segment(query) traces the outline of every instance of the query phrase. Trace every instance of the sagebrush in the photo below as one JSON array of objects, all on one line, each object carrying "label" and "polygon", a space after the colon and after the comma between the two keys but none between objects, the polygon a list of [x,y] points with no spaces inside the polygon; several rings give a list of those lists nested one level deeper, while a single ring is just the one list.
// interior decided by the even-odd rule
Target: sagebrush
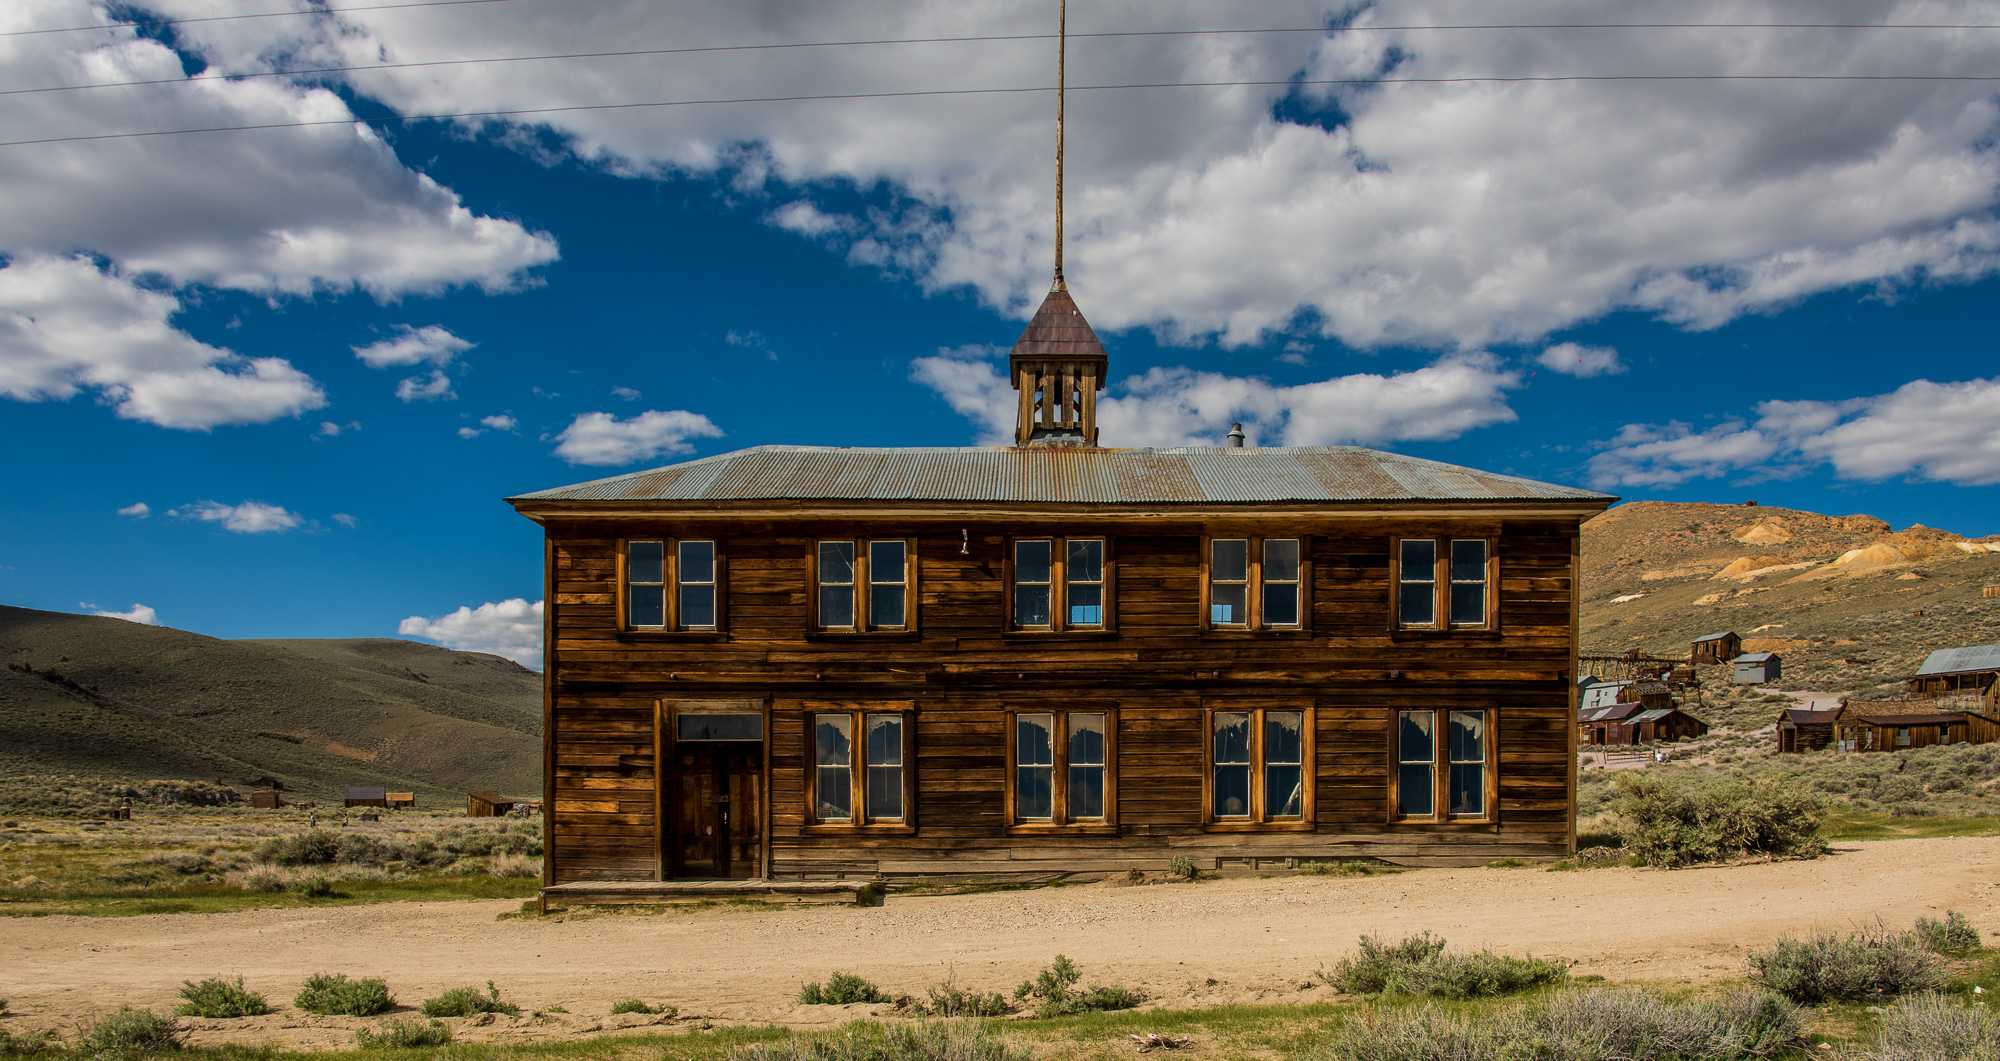
[{"label": "sagebrush", "polygon": [[1878,928],[1840,935],[1820,932],[1804,939],[1782,937],[1766,950],[1751,953],[1747,959],[1749,979],[1798,1003],[1817,1004],[1833,1001],[1874,1001],[1906,993],[1938,991],[1949,985],[1949,975],[1943,961],[1922,946],[1915,933],[1892,933]]},{"label": "sagebrush", "polygon": [[451,1043],[453,1037],[449,1028],[437,1020],[422,1020],[412,1017],[403,1017],[382,1022],[372,1029],[360,1029],[355,1032],[354,1040],[357,1049],[402,1049],[443,1046]]},{"label": "sagebrush", "polygon": [[1036,1017],[1056,1017],[1088,1012],[1130,1009],[1144,1000],[1140,993],[1117,984],[1079,989],[1082,972],[1067,956],[1057,955],[1051,965],[1041,970],[1033,980],[1021,983],[1014,992],[1015,1000],[1034,1001]]},{"label": "sagebrush", "polygon": [[1634,770],[1620,775],[1614,806],[1624,824],[1626,845],[1648,864],[1669,869],[1746,857],[1815,858],[1828,850],[1822,832],[1826,813],[1824,804],[1808,790],[1774,781],[1692,781]]},{"label": "sagebrush", "polygon": [[739,1047],[729,1052],[730,1061],[1031,1061],[1031,1056],[976,1021],[921,1021],[909,1024],[884,1025],[873,1022],[857,1022],[834,1031],[808,1035],[795,1035],[782,1041]]},{"label": "sagebrush", "polygon": [[179,1015],[207,1018],[233,1018],[258,1015],[268,1012],[266,1001],[261,994],[246,989],[240,976],[231,981],[212,976],[199,982],[185,981],[179,993],[183,1001],[178,1010]]},{"label": "sagebrush", "polygon": [[1340,961],[1332,971],[1322,970],[1317,975],[1329,985],[1349,994],[1382,994],[1444,999],[1463,999],[1507,995],[1532,988],[1564,984],[1569,977],[1567,964],[1546,959],[1500,955],[1489,950],[1448,954],[1446,940],[1427,931],[1390,945],[1367,935],[1360,936],[1357,953]]},{"label": "sagebrush", "polygon": [[318,1015],[370,1016],[387,1011],[395,1005],[395,1000],[388,990],[384,981],[378,978],[350,980],[345,974],[317,973],[308,978],[294,998],[294,1007]]},{"label": "sagebrush", "polygon": [[948,976],[945,981],[928,989],[924,1000],[909,1000],[909,1010],[919,1016],[947,1018],[1001,1016],[1011,1011],[1013,1006],[999,993],[983,993],[958,987],[954,976]]},{"label": "sagebrush", "polygon": [[1963,954],[1980,948],[1980,932],[1963,913],[1948,910],[1943,921],[1919,917],[1915,923],[1915,934],[1924,947],[1935,953],[1949,955]]},{"label": "sagebrush", "polygon": [[2000,1015],[1990,1009],[1970,1007],[1934,994],[1912,996],[1882,1015],[1877,1046],[1860,1056],[1869,1061],[2000,1061]]},{"label": "sagebrush", "polygon": [[440,995],[423,1001],[419,1009],[427,1017],[469,1017],[484,1013],[497,1013],[505,1015],[518,1015],[520,1011],[517,1005],[502,1000],[494,982],[489,980],[484,995],[476,987],[461,987],[448,990]]},{"label": "sagebrush", "polygon": [[876,985],[857,975],[835,971],[824,983],[810,982],[802,984],[797,997],[798,1003],[812,1005],[841,1005],[859,1003],[875,1003],[888,1001]]},{"label": "sagebrush", "polygon": [[1541,1004],[1481,1012],[1444,1008],[1434,1003],[1364,1010],[1337,1027],[1311,1056],[1328,1061],[1665,1061],[1744,1061],[1771,1057],[1800,1043],[1809,1025],[1805,1014],[1798,1006],[1765,992],[1742,992],[1717,998],[1677,1002],[1642,993],[1619,991],[1570,991]]},{"label": "sagebrush", "polygon": [[156,1014],[150,1010],[122,1007],[115,1012],[97,1019],[79,1036],[74,1045],[78,1053],[85,1055],[128,1057],[174,1051],[183,1048],[185,1032],[175,1017]]},{"label": "sagebrush", "polygon": [[677,1009],[669,1005],[652,1006],[638,998],[630,998],[614,1002],[610,1009],[611,1015],[631,1014],[654,1015],[677,1015]]}]

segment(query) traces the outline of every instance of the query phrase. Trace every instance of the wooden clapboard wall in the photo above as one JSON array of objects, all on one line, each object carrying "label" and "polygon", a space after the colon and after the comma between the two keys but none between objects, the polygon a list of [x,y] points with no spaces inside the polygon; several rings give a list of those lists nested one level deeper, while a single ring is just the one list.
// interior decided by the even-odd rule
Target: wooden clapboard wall
[{"label": "wooden clapboard wall", "polygon": [[[1542,519],[1321,518],[1295,524],[1147,520],[1140,524],[1019,518],[899,520],[744,519],[717,513],[620,521],[549,518],[549,879],[649,879],[661,870],[655,819],[655,719],[662,699],[745,699],[769,702],[770,870],[774,875],[1089,872],[1163,867],[1178,854],[1206,867],[1242,860],[1374,857],[1411,865],[1479,863],[1504,856],[1559,856],[1573,844],[1575,591],[1578,513]],[[915,705],[913,836],[811,835],[804,826],[805,701],[912,701]],[[1117,704],[1117,835],[1009,835],[1005,815],[1005,710],[1081,702]],[[1312,707],[1316,793],[1313,827],[1305,832],[1211,832],[1203,829],[1203,703],[1278,700]],[[1398,824],[1388,821],[1389,725],[1397,707],[1485,706],[1497,712],[1497,823]],[[1112,544],[1115,635],[1071,639],[1008,637],[1005,630],[1005,552],[1015,536],[1104,534]],[[1204,636],[1198,626],[1201,538],[1246,533],[1308,539],[1311,631],[1299,636]],[[917,547],[919,631],[876,639],[808,637],[809,554],[818,539],[912,537]],[[620,635],[616,618],[618,541],[627,537],[710,537],[722,543],[725,632],[709,639]],[[1391,628],[1390,550],[1396,536],[1495,536],[1498,631],[1401,634]]]}]

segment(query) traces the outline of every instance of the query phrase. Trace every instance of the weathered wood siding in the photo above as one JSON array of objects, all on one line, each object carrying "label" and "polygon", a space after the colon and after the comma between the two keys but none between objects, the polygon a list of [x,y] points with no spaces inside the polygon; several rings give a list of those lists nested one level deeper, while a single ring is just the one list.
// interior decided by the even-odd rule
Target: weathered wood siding
[{"label": "weathered wood siding", "polygon": [[[1562,855],[1569,843],[1574,727],[1572,622],[1576,520],[1399,523],[1329,519],[1307,527],[1258,526],[1256,534],[1309,537],[1311,628],[1306,633],[1202,634],[1197,623],[1201,535],[1243,533],[1242,527],[1151,520],[1142,529],[1064,522],[1059,534],[1103,534],[1113,542],[1115,635],[1007,635],[1003,552],[1014,537],[1049,534],[1048,521],[972,524],[969,555],[962,555],[959,522],[916,530],[921,627],[913,635],[808,637],[808,553],[821,538],[912,537],[909,524],[729,522],[711,518],[697,524],[550,522],[551,874],[554,881],[650,878],[659,872],[654,724],[661,699],[749,699],[769,701],[770,871],[775,875],[1085,872],[1164,867],[1177,854],[1209,867],[1249,861],[1371,856],[1411,864],[1483,862],[1497,857]],[[914,835],[880,836],[805,831],[805,701],[914,702]],[[1203,829],[1203,704],[1234,700],[1299,703],[1314,710],[1316,814],[1308,832],[1213,832]],[[1116,705],[1116,835],[1010,835],[1005,817],[1007,709]],[[1398,707],[1482,706],[1497,712],[1498,822],[1391,824],[1388,800],[1389,724]],[[1401,634],[1390,629],[1390,543],[1394,535],[1496,535],[1498,631]],[[725,620],[721,636],[619,634],[615,551],[621,538],[678,536],[722,542]]]}]

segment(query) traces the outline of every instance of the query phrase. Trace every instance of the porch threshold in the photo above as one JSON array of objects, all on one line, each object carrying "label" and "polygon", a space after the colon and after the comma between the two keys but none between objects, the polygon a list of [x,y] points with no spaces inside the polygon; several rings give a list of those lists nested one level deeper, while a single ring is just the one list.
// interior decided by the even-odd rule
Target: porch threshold
[{"label": "porch threshold", "polygon": [[538,893],[538,906],[544,914],[552,900],[567,905],[617,904],[655,905],[743,900],[783,904],[855,904],[880,894],[879,884],[863,880],[811,880],[724,879],[720,880],[616,881],[576,881],[544,887]]}]

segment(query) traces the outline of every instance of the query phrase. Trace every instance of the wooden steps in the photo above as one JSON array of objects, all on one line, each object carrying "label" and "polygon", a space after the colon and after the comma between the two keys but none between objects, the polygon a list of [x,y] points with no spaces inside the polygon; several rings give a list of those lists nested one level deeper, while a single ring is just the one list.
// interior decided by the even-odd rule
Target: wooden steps
[{"label": "wooden steps", "polygon": [[552,901],[565,905],[662,905],[737,900],[743,900],[782,904],[855,904],[880,893],[878,886],[869,881],[824,880],[787,881],[727,879],[723,880],[619,881],[577,881],[541,888],[537,903],[544,914]]}]

